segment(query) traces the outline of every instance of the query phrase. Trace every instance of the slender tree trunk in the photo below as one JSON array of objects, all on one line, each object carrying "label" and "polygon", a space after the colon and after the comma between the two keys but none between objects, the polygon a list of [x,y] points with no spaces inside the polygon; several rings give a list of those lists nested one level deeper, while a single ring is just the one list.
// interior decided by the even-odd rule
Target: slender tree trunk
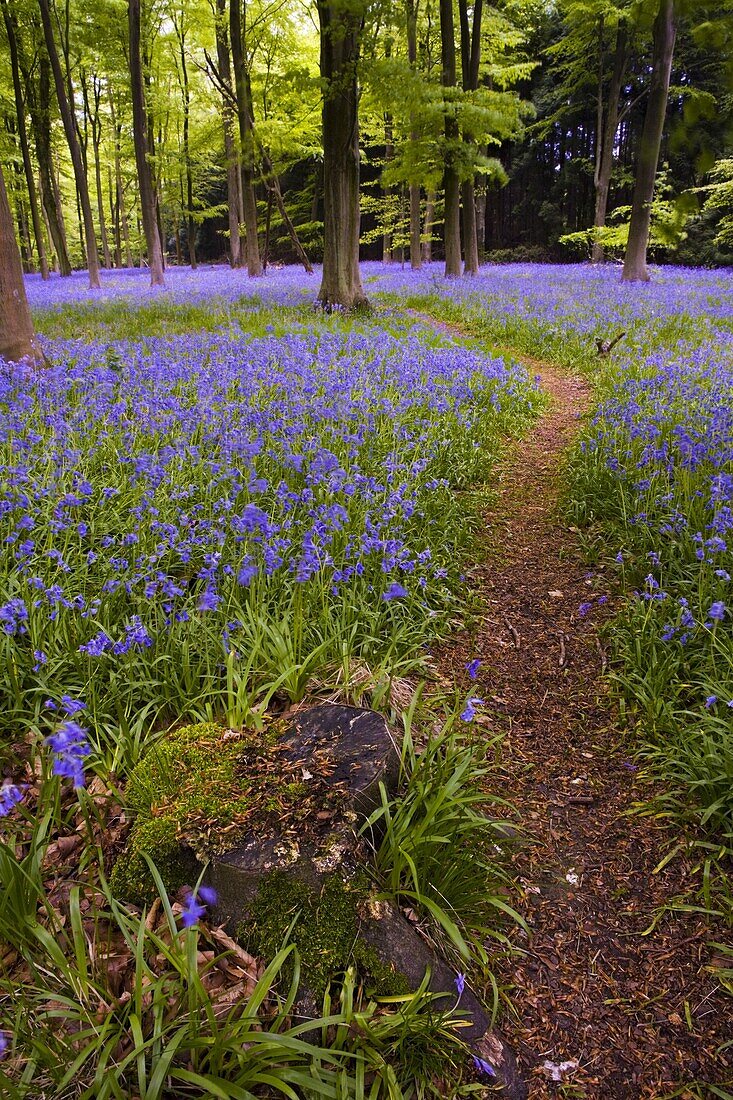
[{"label": "slender tree trunk", "polygon": [[148,156],[143,78],[140,48],[141,19],[140,0],[128,0],[129,41],[134,145],[140,195],[140,203],[152,285],[164,286],[163,256],[155,205],[155,198]]},{"label": "slender tree trunk", "polygon": [[88,89],[86,81],[82,75],[82,87],[84,99],[85,109],[89,117],[91,126],[98,213],[103,254],[105,267],[110,268],[112,264],[108,238],[104,208],[104,195],[102,183],[100,148],[101,144],[101,123],[99,110],[101,97],[101,82],[92,73],[92,92],[95,110],[91,112]]},{"label": "slender tree trunk", "polygon": [[224,86],[222,93],[222,121],[227,172],[228,215],[230,242],[230,261],[233,268],[241,267],[240,208],[242,203],[241,190],[242,181],[241,170],[234,133],[234,113],[231,102],[227,97],[226,90],[231,88],[231,67],[226,18],[226,0],[216,0],[215,33],[219,76]]},{"label": "slender tree trunk", "polygon": [[179,46],[181,69],[183,116],[183,148],[186,183],[186,216],[189,258],[192,269],[197,267],[195,240],[196,229],[193,213],[193,178],[190,147],[190,92],[188,72],[185,49],[185,42],[186,32],[182,13],[180,28],[176,25]]},{"label": "slender tree trunk", "polygon": [[26,100],[31,118],[39,170],[39,186],[43,211],[47,222],[50,240],[55,253],[59,272],[62,277],[69,277],[72,272],[68,251],[61,203],[58,196],[51,149],[50,106],[50,65],[46,54],[41,48],[38,59],[39,86],[37,96],[30,71],[22,69],[26,91]]},{"label": "slender tree trunk", "polygon": [[243,48],[241,0],[230,0],[230,39],[239,130],[242,171],[242,196],[246,236],[245,251],[248,273],[253,278],[263,273],[259,252],[257,206],[254,185],[254,148],[251,126],[252,116]]},{"label": "slender tree trunk", "polygon": [[[383,237],[382,260],[387,263],[393,262],[393,254],[392,211],[393,189],[386,186],[383,190],[384,194],[384,209],[386,221]],[[393,119],[391,113],[385,113],[384,118],[385,153],[385,168],[394,158],[393,129]]]},{"label": "slender tree trunk", "polygon": [[660,0],[659,10],[654,25],[652,71],[649,94],[639,149],[628,241],[622,276],[623,281],[648,281],[647,254],[654,187],[666,112],[676,33],[675,0]]},{"label": "slender tree trunk", "polygon": [[[420,183],[411,182],[409,188],[410,230],[410,254],[411,268],[418,271],[422,265],[422,258],[420,224],[421,205],[420,200]],[[417,63],[417,0],[406,0],[406,21],[408,61],[411,67],[415,68]],[[410,129],[410,141],[417,142],[418,134],[414,127]]]},{"label": "slender tree trunk", "polygon": [[459,130],[454,108],[450,101],[456,84],[456,57],[452,0],[439,0],[442,61],[442,81],[446,103],[444,129],[446,144],[444,175],[444,227],[445,277],[459,276],[461,271],[460,212],[460,184],[455,162],[459,144]]},{"label": "slender tree trunk", "polygon": [[21,261],[17,246],[12,217],[1,166],[0,167],[0,358],[12,363],[24,361],[36,366],[44,365],[45,358],[35,338],[30,311],[26,294]]},{"label": "slender tree trunk", "polygon": [[8,8],[8,0],[0,0],[3,8],[3,16],[8,39],[17,118],[18,133],[29,200],[32,221],[41,274],[44,280],[49,279],[49,272],[42,226],[40,208],[29,147],[25,111],[25,105],[22,87],[17,42],[15,21]]},{"label": "slender tree trunk", "polygon": [[[286,208],[278,178],[268,154],[260,147],[260,154],[268,192],[268,209],[271,215],[272,200],[274,200],[292,243],[295,253],[308,274],[313,274],[313,269],[309,259],[300,241],[295,228]],[[267,266],[263,260],[263,269]],[[253,128],[253,138],[255,133]],[[269,241],[269,232],[267,236]]]},{"label": "slender tree trunk", "polygon": [[475,195],[476,211],[476,233],[479,265],[484,260],[486,241],[486,224],[487,194],[486,185],[482,184]]},{"label": "slender tree trunk", "polygon": [[268,191],[265,226],[265,234],[262,255],[262,263],[263,273],[266,272],[269,260],[269,248],[270,238],[271,218],[274,195],[274,190],[270,187]]},{"label": "slender tree trunk", "polygon": [[85,170],[72,109],[68,98],[52,28],[49,0],[39,0],[45,42],[54,79],[59,107],[72,162],[77,190],[82,210],[90,288],[100,288],[99,265],[95,230]]},{"label": "slender tree trunk", "polygon": [[[602,101],[602,65],[599,66],[599,93],[598,126],[596,141],[596,157],[594,177],[595,195],[594,228],[600,229],[605,226],[612,170],[615,138],[618,126],[620,98],[628,59],[628,44],[626,26],[619,20],[616,35],[613,68],[604,117]],[[593,241],[592,256],[592,263],[602,263],[604,259],[604,250],[601,240],[597,238]],[[601,54],[603,47],[602,40],[603,26],[601,22],[599,33],[601,37]]]},{"label": "slender tree trunk", "polygon": [[[467,0],[459,0],[459,9],[463,87],[465,91],[474,91],[478,86],[480,55],[482,0],[475,0],[473,12],[473,22],[472,33],[469,29],[468,9]],[[477,275],[479,268],[479,253],[478,246],[474,179],[470,178],[462,183],[462,216],[464,263],[464,275]],[[463,138],[465,143],[468,139],[464,133]]]},{"label": "slender tree trunk", "polygon": [[360,204],[359,199],[359,143],[357,70],[364,11],[362,4],[339,0],[318,0],[320,34],[320,70],[323,88],[322,118],[324,157],[324,255],[322,281],[318,298],[324,309],[341,308],[348,310],[367,306],[368,302],[362,286],[359,265]]},{"label": "slender tree trunk", "polygon": [[435,217],[436,194],[432,191],[428,191],[423,232],[422,251],[422,258],[423,262],[430,263],[432,260],[432,234]]}]

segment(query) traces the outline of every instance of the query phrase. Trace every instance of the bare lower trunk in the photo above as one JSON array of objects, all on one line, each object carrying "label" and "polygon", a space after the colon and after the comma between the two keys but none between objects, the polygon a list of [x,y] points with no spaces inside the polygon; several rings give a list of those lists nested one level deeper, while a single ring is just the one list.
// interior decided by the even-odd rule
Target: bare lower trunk
[{"label": "bare lower trunk", "polygon": [[150,166],[148,160],[147,130],[140,44],[140,0],[128,0],[129,36],[134,145],[140,195],[140,203],[152,285],[164,285],[163,259]]},{"label": "bare lower trunk", "polygon": [[90,118],[96,183],[98,215],[100,228],[100,233],[105,267],[110,268],[112,264],[106,225],[104,206],[104,197],[102,185],[100,152],[101,136],[100,104],[101,94],[101,83],[96,76],[92,75],[92,91],[95,111],[91,113],[89,96],[86,81],[82,79],[82,86],[84,97],[85,109]]},{"label": "bare lower trunk", "polygon": [[49,272],[44,240],[40,208],[29,147],[26,123],[25,108],[18,55],[15,21],[8,9],[8,0],[1,0],[5,25],[8,39],[18,127],[18,134],[23,162],[23,166],[28,194],[35,240],[41,274],[44,280],[48,279]]},{"label": "bare lower trunk", "polygon": [[55,252],[59,272],[62,277],[69,277],[72,272],[68,251],[62,209],[58,194],[52,158],[50,108],[50,65],[45,52],[41,51],[38,60],[38,91],[37,96],[31,73],[24,69],[23,74],[26,91],[26,100],[30,113],[39,169],[39,186],[42,206],[47,222],[50,241]]},{"label": "bare lower trunk", "polygon": [[230,36],[239,129],[242,176],[242,197],[245,231],[245,251],[248,273],[252,278],[263,273],[259,251],[257,207],[254,185],[254,152],[252,130],[252,116],[243,47],[241,17],[241,0],[230,0]]},{"label": "bare lower trunk", "polygon": [[473,275],[479,272],[479,258],[477,232],[477,222],[474,184],[472,180],[466,180],[462,186],[462,209],[464,252],[464,275]]},{"label": "bare lower trunk", "polygon": [[436,194],[432,191],[428,192],[426,205],[422,245],[422,258],[423,262],[430,263],[432,260],[432,233],[434,224],[435,214]]},{"label": "bare lower trunk", "polygon": [[653,194],[665,119],[676,33],[674,0],[661,0],[659,11],[654,24],[654,37],[652,72],[649,95],[639,149],[628,241],[622,276],[623,281],[648,281],[647,255]]},{"label": "bare lower trunk", "polygon": [[16,241],[12,217],[1,166],[0,167],[0,358],[12,363],[24,361],[41,366],[45,360],[35,338],[25,288],[21,261]]},{"label": "bare lower trunk", "polygon": [[456,84],[456,59],[452,0],[440,0],[440,15],[442,66],[442,83],[446,93],[446,108],[444,120],[444,129],[446,144],[444,174],[444,229],[445,277],[459,276],[461,272],[460,213],[460,184],[455,162],[459,138],[458,122],[448,97]]},{"label": "bare lower trunk", "polygon": [[[241,186],[241,170],[234,133],[235,115],[232,105],[225,91],[222,91],[222,121],[227,172],[228,217],[230,244],[230,261],[232,268],[238,268],[241,264],[240,230]],[[226,17],[226,0],[216,0],[215,34],[219,75],[226,89],[231,88],[231,66]]]},{"label": "bare lower trunk", "polygon": [[[409,189],[410,225],[410,254],[411,268],[418,271],[422,265],[422,258],[420,224],[420,187],[418,182],[411,182]],[[406,21],[408,60],[411,67],[415,68],[417,63],[417,16],[418,0],[406,0]],[[416,141],[418,136],[415,130],[411,128],[410,141]]]},{"label": "bare lower trunk", "polygon": [[476,211],[476,232],[478,256],[479,265],[484,260],[485,254],[487,193],[485,184],[483,184],[475,195]]},{"label": "bare lower trunk", "polygon": [[100,288],[99,265],[95,230],[85,170],[72,109],[67,93],[56,46],[51,19],[49,0],[39,0],[44,33],[44,37],[54,79],[61,116],[71,158],[77,190],[82,210],[90,288]]},{"label": "bare lower trunk", "polygon": [[[618,127],[620,98],[628,55],[626,27],[619,20],[616,36],[614,64],[605,112],[605,120],[596,137],[598,145],[594,177],[595,195],[594,228],[599,230],[605,227],[611,176],[613,168],[613,156],[616,131]],[[601,240],[596,236],[593,243],[592,254],[592,262],[601,263],[604,259],[604,250]],[[602,100],[602,73],[599,73],[599,107],[598,114],[599,124],[603,117]]]},{"label": "bare lower trunk", "polygon": [[359,4],[346,4],[341,0],[319,0],[320,44],[320,69],[323,86],[324,206],[324,255],[322,281],[318,298],[325,310],[338,308],[350,310],[368,305],[362,286],[359,265],[360,206],[359,201],[359,146],[357,68],[363,12]]}]

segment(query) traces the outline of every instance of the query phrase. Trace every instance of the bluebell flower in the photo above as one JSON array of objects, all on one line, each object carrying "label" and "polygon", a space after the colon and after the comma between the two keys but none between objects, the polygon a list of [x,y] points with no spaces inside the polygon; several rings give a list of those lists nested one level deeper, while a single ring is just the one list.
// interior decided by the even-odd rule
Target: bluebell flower
[{"label": "bluebell flower", "polygon": [[725,617],[726,611],[725,604],[721,601],[716,601],[711,606],[708,612],[709,618],[714,621],[722,621]]},{"label": "bluebell flower", "polygon": [[50,747],[55,755],[52,768],[53,774],[72,779],[74,788],[84,786],[85,778],[83,761],[91,752],[87,737],[87,731],[82,727],[72,720],[66,720],[60,727],[55,734],[46,738],[46,742]]},{"label": "bluebell flower", "polygon": [[496,1077],[496,1072],[489,1062],[473,1054],[473,1062],[475,1067],[479,1073],[489,1077]]},{"label": "bluebell flower", "polygon": [[457,992],[458,1001],[460,1001],[465,988],[465,974],[461,972],[457,972],[454,982]]},{"label": "bluebell flower", "polygon": [[24,789],[15,784],[10,783],[6,783],[0,786],[0,817],[7,816],[17,804],[21,802],[24,796]]},{"label": "bluebell flower", "polygon": [[482,663],[480,659],[472,659],[466,666],[470,679],[475,680],[478,674],[478,670]]},{"label": "bluebell flower", "polygon": [[386,591],[382,595],[382,599],[385,601],[389,601],[397,599],[402,599],[408,596],[408,592],[406,588],[401,585],[397,582],[392,582]]},{"label": "bluebell flower", "polygon": [[708,709],[712,708],[717,702],[719,698],[715,695],[711,694],[706,698],[704,706]]},{"label": "bluebell flower", "polygon": [[197,891],[190,892],[185,901],[181,916],[182,923],[185,928],[194,927],[206,913],[207,906],[217,902],[217,893],[213,888],[201,885]]},{"label": "bluebell flower", "polygon": [[485,705],[484,701],[476,697],[467,699],[465,707],[460,717],[463,721],[467,723],[472,721],[476,714],[476,708]]}]

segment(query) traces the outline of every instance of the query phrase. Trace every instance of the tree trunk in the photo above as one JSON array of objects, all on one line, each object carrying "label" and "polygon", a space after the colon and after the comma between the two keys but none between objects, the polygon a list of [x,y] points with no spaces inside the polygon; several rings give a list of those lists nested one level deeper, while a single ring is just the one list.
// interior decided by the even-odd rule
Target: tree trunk
[{"label": "tree trunk", "polygon": [[95,230],[85,170],[74,118],[70,102],[67,94],[52,27],[49,0],[39,0],[46,46],[54,79],[61,117],[71,157],[75,180],[82,211],[90,288],[100,288],[99,265]]},{"label": "tree trunk", "polygon": [[104,208],[104,197],[102,185],[100,149],[101,141],[101,123],[99,111],[101,96],[101,83],[96,76],[92,73],[92,92],[94,104],[94,111],[91,110],[87,82],[82,72],[82,88],[84,100],[85,111],[89,118],[91,126],[99,223],[104,262],[104,266],[109,269],[112,265]]},{"label": "tree trunk", "polygon": [[[599,68],[599,100],[596,160],[596,169],[594,174],[595,196],[594,228],[600,229],[605,226],[610,183],[613,166],[613,156],[616,131],[618,126],[620,97],[628,58],[627,33],[625,25],[619,20],[616,35],[613,70],[608,95],[604,123],[602,103],[602,64]],[[592,263],[602,263],[604,259],[604,250],[601,241],[597,238],[593,241],[592,256]],[[602,37],[602,22],[599,32]]]},{"label": "tree trunk", "polygon": [[436,196],[435,192],[429,191],[427,197],[423,233],[423,237],[421,249],[423,262],[430,263],[432,260],[432,231],[434,223]]},{"label": "tree trunk", "polygon": [[[411,182],[409,188],[410,230],[410,254],[411,268],[418,271],[422,265],[420,214],[420,184]],[[406,0],[406,21],[408,61],[411,67],[416,67],[417,61],[417,0]],[[416,142],[419,135],[413,127],[410,132],[410,140]]]},{"label": "tree trunk", "polygon": [[190,90],[185,48],[186,31],[183,20],[185,16],[182,12],[180,29],[174,19],[179,46],[181,70],[183,117],[183,149],[186,183],[186,219],[189,257],[191,268],[195,269],[197,265],[195,242],[196,229],[193,214],[193,179],[190,149]]},{"label": "tree trunk", "polygon": [[[393,190],[388,187],[383,188],[385,225],[383,236],[382,259],[387,264],[393,261],[392,208]],[[385,167],[394,159],[393,126],[393,119],[391,113],[384,113]]]},{"label": "tree trunk", "polygon": [[[482,16],[482,0],[474,1],[472,34],[469,29],[467,0],[459,0],[462,71],[464,91],[474,91],[478,86],[480,59],[481,22]],[[462,217],[464,260],[464,275],[473,275],[478,273],[479,265],[474,179],[464,180],[462,187]],[[468,139],[464,133],[463,138],[465,143]]]},{"label": "tree trunk", "polygon": [[483,261],[485,253],[486,241],[486,223],[487,193],[486,186],[484,183],[475,195],[476,211],[476,232],[478,256],[479,265]]},{"label": "tree trunk", "polygon": [[36,341],[24,283],[22,266],[14,230],[13,222],[1,166],[0,167],[0,358],[12,363],[25,361],[37,366],[45,364],[45,357]]},{"label": "tree trunk", "polygon": [[29,147],[26,123],[25,109],[18,54],[15,19],[8,10],[8,0],[0,0],[3,8],[3,16],[8,39],[14,92],[17,116],[18,133],[29,200],[32,221],[41,274],[44,281],[49,278],[48,262],[45,247],[40,209]]},{"label": "tree trunk", "polygon": [[222,92],[222,120],[227,173],[228,216],[230,241],[230,260],[232,268],[238,268],[241,264],[240,219],[240,208],[242,203],[241,190],[242,183],[241,170],[234,133],[234,114],[231,102],[227,97],[225,89],[231,87],[231,67],[226,18],[226,0],[216,0],[215,31],[219,76],[225,88]]},{"label": "tree trunk", "polygon": [[676,33],[675,0],[660,0],[659,10],[654,25],[652,71],[647,105],[638,156],[628,241],[622,276],[623,281],[648,281],[647,255],[653,194],[666,112]]},{"label": "tree trunk", "polygon": [[325,310],[365,308],[368,303],[362,287],[359,265],[360,206],[359,201],[359,145],[357,68],[364,11],[361,3],[350,3],[346,0],[318,0],[320,35],[320,68],[323,90],[322,118],[324,157],[324,254],[322,280],[318,299]]},{"label": "tree trunk", "polygon": [[456,84],[456,59],[452,0],[439,0],[442,61],[442,81],[446,103],[444,129],[446,143],[444,177],[444,227],[445,277],[455,277],[461,274],[460,209],[460,186],[459,177],[455,164],[459,140],[459,129],[454,107],[449,101]]},{"label": "tree trunk", "polygon": [[163,258],[158,226],[150,166],[148,160],[147,131],[140,45],[141,21],[140,0],[128,0],[129,41],[134,145],[140,195],[140,203],[152,286],[164,286]]},{"label": "tree trunk", "polygon": [[245,251],[248,273],[253,278],[263,273],[259,251],[257,207],[254,185],[254,149],[251,128],[252,116],[245,64],[242,31],[241,0],[230,0],[230,38],[239,129],[242,176],[242,195],[246,236]]},{"label": "tree trunk", "polygon": [[26,90],[26,101],[30,114],[39,168],[39,185],[43,210],[48,224],[49,237],[55,253],[59,272],[62,277],[69,277],[72,272],[68,251],[61,204],[58,199],[52,156],[50,117],[50,65],[46,53],[41,48],[38,59],[39,86],[37,95],[29,69],[22,69]]}]

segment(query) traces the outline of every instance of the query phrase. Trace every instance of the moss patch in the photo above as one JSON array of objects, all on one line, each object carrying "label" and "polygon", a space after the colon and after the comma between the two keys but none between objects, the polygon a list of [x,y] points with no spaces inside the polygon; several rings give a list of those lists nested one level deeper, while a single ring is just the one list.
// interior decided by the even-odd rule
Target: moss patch
[{"label": "moss patch", "polygon": [[127,803],[137,816],[125,851],[116,862],[110,881],[111,889],[120,897],[142,905],[153,900],[156,890],[143,855],[148,854],[155,862],[167,889],[172,893],[187,881],[193,867],[193,856],[202,861],[232,848],[271,818],[298,817],[308,807],[308,796],[314,793],[300,780],[301,772],[281,755],[279,744],[286,727],[282,722],[272,723],[265,733],[236,733],[209,722],[176,729],[156,743],[132,771],[127,788]]},{"label": "moss patch", "polygon": [[373,890],[373,884],[365,872],[359,871],[346,880],[339,872],[327,875],[320,887],[311,887],[280,870],[263,878],[250,913],[250,919],[239,926],[237,936],[253,954],[271,959],[282,946],[289,927],[294,922],[290,939],[298,948],[304,985],[320,1000],[330,982],[354,963],[371,993],[384,996],[408,993],[408,985],[404,976],[380,960],[376,952],[359,938],[359,909]]}]

